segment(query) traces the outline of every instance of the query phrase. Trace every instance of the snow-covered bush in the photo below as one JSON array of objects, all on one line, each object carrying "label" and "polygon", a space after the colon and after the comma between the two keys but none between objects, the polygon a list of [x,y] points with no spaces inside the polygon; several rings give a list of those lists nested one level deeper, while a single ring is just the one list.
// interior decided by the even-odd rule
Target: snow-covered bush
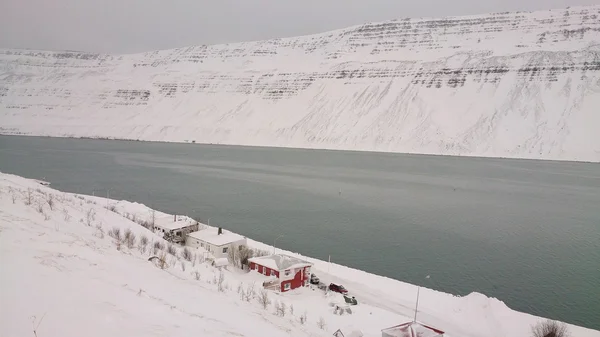
[{"label": "snow-covered bush", "polygon": [[146,249],[147,246],[149,242],[148,238],[144,235],[141,235],[139,243],[139,249],[142,254],[145,253]]},{"label": "snow-covered bush", "polygon": [[258,301],[261,306],[265,309],[268,307],[271,302],[268,295],[268,291],[265,289],[261,289],[258,293]]},{"label": "snow-covered bush", "polygon": [[119,227],[113,227],[108,233],[109,236],[114,239],[118,242],[121,242],[122,240],[121,232]]},{"label": "snow-covered bush", "polygon": [[192,254],[190,250],[186,247],[183,249],[182,256],[185,260],[192,262]]},{"label": "snow-covered bush", "polygon": [[548,319],[539,323],[532,327],[532,337],[567,337],[570,335],[568,331],[567,325],[564,323]]},{"label": "snow-covered bush", "polygon": [[304,312],[300,317],[299,319],[300,323],[300,324],[304,325],[306,323],[307,319],[307,313],[305,310]]},{"label": "snow-covered bush", "polygon": [[55,204],[54,201],[54,195],[51,193],[50,192],[47,196],[46,201],[49,206],[49,207],[52,212]]},{"label": "snow-covered bush", "polygon": [[168,244],[167,249],[167,253],[168,253],[176,257],[177,257],[177,251],[175,247],[171,244]]},{"label": "snow-covered bush", "polygon": [[220,292],[224,292],[226,288],[224,284],[225,279],[225,275],[222,270],[221,272],[220,270],[217,281],[218,291]]},{"label": "snow-covered bush", "polygon": [[135,246],[136,238],[135,234],[129,228],[124,231],[124,241],[128,248],[131,249]]},{"label": "snow-covered bush", "polygon": [[326,323],[324,318],[322,317],[321,316],[317,322],[317,326],[320,327],[318,328],[324,330],[326,326]]},{"label": "snow-covered bush", "polygon": [[159,253],[157,252],[160,250],[164,250],[164,244],[159,241],[155,241],[153,245],[153,251],[155,255]]}]

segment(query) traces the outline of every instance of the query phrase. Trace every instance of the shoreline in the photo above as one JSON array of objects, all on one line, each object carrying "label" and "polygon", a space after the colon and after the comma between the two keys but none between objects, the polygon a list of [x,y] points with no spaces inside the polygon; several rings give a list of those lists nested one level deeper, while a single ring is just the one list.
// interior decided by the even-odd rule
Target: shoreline
[{"label": "shoreline", "polygon": [[496,156],[471,155],[467,154],[451,154],[408,152],[403,152],[376,150],[366,150],[362,149],[314,147],[306,146],[306,147],[279,145],[260,145],[244,144],[222,143],[208,143],[172,140],[145,140],[129,138],[93,136],[66,136],[18,134],[3,133],[0,129],[0,136],[15,137],[47,138],[58,139],[83,140],[110,141],[141,143],[176,144],[178,145],[228,147],[237,147],[265,149],[280,149],[310,151],[332,151],[358,153],[368,154],[391,155],[421,156],[430,157],[447,157],[455,159],[467,158],[477,160],[508,160],[527,161],[580,164],[596,164],[600,163],[600,158],[597,161],[585,160],[546,158]]}]

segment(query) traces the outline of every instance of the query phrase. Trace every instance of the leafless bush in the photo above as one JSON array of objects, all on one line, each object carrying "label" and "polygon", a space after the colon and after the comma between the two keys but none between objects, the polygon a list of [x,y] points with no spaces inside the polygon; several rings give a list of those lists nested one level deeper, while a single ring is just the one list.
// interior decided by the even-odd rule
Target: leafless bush
[{"label": "leafless bush", "polygon": [[324,330],[326,326],[326,323],[324,318],[322,317],[321,316],[317,322],[317,326],[322,330]]},{"label": "leafless bush", "polygon": [[163,251],[160,255],[159,258],[159,265],[161,269],[166,269],[168,266],[166,259],[167,259],[167,255],[166,252]]},{"label": "leafless bush", "polygon": [[177,257],[177,251],[175,247],[171,244],[168,244],[167,249],[167,253],[168,253],[176,257]]},{"label": "leafless bush", "polygon": [[134,234],[129,228],[124,231],[124,241],[128,248],[131,249],[135,246],[136,238],[135,234]]},{"label": "leafless bush", "polygon": [[254,298],[254,297],[256,294],[255,288],[255,284],[254,282],[250,284],[249,284],[246,291],[246,297],[247,295],[246,301],[250,301],[250,299]]},{"label": "leafless bush", "polygon": [[276,315],[283,317],[285,316],[287,310],[286,305],[284,302],[280,302],[279,301],[275,302],[275,310]]},{"label": "leafless bush", "polygon": [[192,261],[192,266],[195,267],[196,263],[197,256],[195,255],[197,254],[193,254]]},{"label": "leafless bush", "polygon": [[119,227],[113,227],[110,231],[109,229],[108,235],[114,239],[115,239],[115,241],[121,242],[122,240],[121,232]]},{"label": "leafless bush", "polygon": [[241,301],[242,300],[246,300],[246,293],[242,287],[241,290],[238,292],[240,296]]},{"label": "leafless bush", "polygon": [[43,206],[43,201],[40,199],[38,199],[36,205],[35,210],[36,208],[36,211],[42,214],[43,214],[44,211]]},{"label": "leafless bush", "polygon": [[200,280],[201,274],[197,271],[195,271],[194,274],[196,280]]},{"label": "leafless bush", "polygon": [[86,213],[86,224],[89,226],[91,226],[93,221],[95,220],[95,211],[93,208],[89,208],[87,212]]},{"label": "leafless bush", "polygon": [[139,249],[142,254],[145,253],[146,249],[147,246],[149,242],[148,238],[144,235],[141,235],[139,243]]},{"label": "leafless bush", "polygon": [[137,221],[137,217],[135,213],[132,213],[131,216],[131,220],[135,222]]},{"label": "leafless bush", "polygon": [[44,220],[47,221],[51,219],[50,215],[45,213],[44,214]]},{"label": "leafless bush", "polygon": [[218,291],[220,292],[224,292],[227,287],[224,284],[225,279],[225,275],[223,271],[222,270],[219,272],[218,281],[217,279]]},{"label": "leafless bush", "polygon": [[564,323],[548,319],[539,323],[532,327],[532,337],[567,337],[570,335],[566,324]]},{"label": "leafless bush", "polygon": [[109,210],[110,211],[115,212],[113,213],[118,213],[117,210],[116,205],[112,204],[108,205],[105,208]]},{"label": "leafless bush", "polygon": [[51,193],[50,192],[47,196],[46,201],[49,206],[49,207],[52,212],[55,204],[54,201],[54,195]]},{"label": "leafless bush", "polygon": [[9,188],[9,193],[11,197],[12,203],[15,204],[16,202],[17,197],[12,187],[10,185]]},{"label": "leafless bush", "polygon": [[268,291],[265,289],[261,289],[258,293],[258,301],[263,308],[264,309],[266,309],[269,305],[271,302],[268,295]]},{"label": "leafless bush", "polygon": [[[96,226],[96,236],[97,236],[102,239],[104,238],[104,231],[101,223],[98,223]],[[110,236],[110,233],[109,234]],[[119,234],[120,236],[120,233]]]},{"label": "leafless bush", "polygon": [[289,310],[290,314],[293,315],[294,315],[294,309],[293,304],[291,304]]},{"label": "leafless bush", "polygon": [[33,192],[31,188],[28,188],[26,192],[25,200],[25,204],[27,205],[31,205],[33,200]]},{"label": "leafless bush", "polygon": [[239,284],[238,282],[237,293],[240,294],[243,290],[243,284],[241,281]]},{"label": "leafless bush", "polygon": [[164,244],[159,241],[155,241],[153,245],[153,251],[155,255],[157,254],[159,250],[164,250]]},{"label": "leafless bush", "polygon": [[304,325],[307,321],[307,313],[305,310],[304,312],[300,317],[299,319],[300,323],[300,324]]},{"label": "leafless bush", "polygon": [[185,266],[185,261],[181,261],[181,267],[183,272],[185,272],[186,267]]},{"label": "leafless bush", "polygon": [[69,222],[71,218],[70,214],[69,213],[67,208],[63,208],[62,212],[63,214],[64,221],[65,221]]},{"label": "leafless bush", "polygon": [[183,249],[182,256],[185,260],[192,262],[192,254],[190,250],[186,247]]}]

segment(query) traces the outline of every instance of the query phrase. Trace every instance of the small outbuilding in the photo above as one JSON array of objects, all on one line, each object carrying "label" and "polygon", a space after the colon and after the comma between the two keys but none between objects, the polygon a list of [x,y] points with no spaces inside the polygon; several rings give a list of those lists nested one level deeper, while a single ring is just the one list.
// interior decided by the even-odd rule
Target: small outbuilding
[{"label": "small outbuilding", "polygon": [[197,231],[199,228],[199,223],[194,221],[187,217],[174,215],[174,216],[163,217],[155,219],[154,224],[154,231],[163,235],[163,237],[169,241],[177,243],[183,243],[187,234],[191,232]]},{"label": "small outbuilding", "polygon": [[438,329],[413,321],[414,322],[409,322],[399,325],[382,330],[382,337],[444,337],[444,332]]},{"label": "small outbuilding", "polygon": [[228,257],[230,249],[236,249],[240,250],[243,246],[246,246],[246,238],[238,234],[227,231],[220,228],[209,228],[189,233],[186,238],[186,245],[192,248],[203,248],[208,252],[216,259]]},{"label": "small outbuilding", "polygon": [[250,269],[266,276],[274,276],[277,280],[279,284],[277,289],[283,292],[305,286],[308,286],[310,278],[310,268],[312,267],[312,263],[293,257],[281,254],[274,255],[250,258],[248,261]]}]

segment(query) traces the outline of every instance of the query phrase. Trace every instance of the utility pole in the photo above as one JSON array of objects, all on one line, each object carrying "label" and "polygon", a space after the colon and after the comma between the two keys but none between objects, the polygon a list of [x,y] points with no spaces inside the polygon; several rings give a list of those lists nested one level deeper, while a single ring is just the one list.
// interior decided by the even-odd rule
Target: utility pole
[{"label": "utility pole", "polygon": [[273,249],[273,255],[275,255],[275,251],[276,247],[275,249],[276,242],[278,239],[284,236],[282,233],[281,235],[280,235],[274,240]]},{"label": "utility pole", "polygon": [[[418,286],[417,296],[415,310],[414,318],[413,322],[416,323],[417,319],[418,306],[419,302],[420,286]],[[428,275],[427,274],[426,279],[430,279],[430,275]]]}]

